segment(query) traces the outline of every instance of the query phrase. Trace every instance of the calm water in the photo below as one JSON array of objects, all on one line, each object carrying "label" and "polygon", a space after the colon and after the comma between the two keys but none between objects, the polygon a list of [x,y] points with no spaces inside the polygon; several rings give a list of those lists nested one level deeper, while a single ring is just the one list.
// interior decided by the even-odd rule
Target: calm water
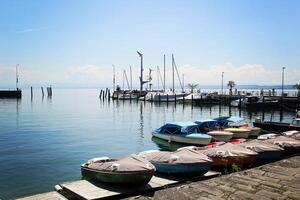
[{"label": "calm water", "polygon": [[[53,186],[61,182],[80,179],[80,165],[88,159],[101,156],[118,157],[145,150],[163,148],[173,148],[177,145],[170,146],[160,141],[152,141],[151,136],[151,130],[161,125],[167,121],[179,121],[209,118],[227,115],[231,112],[232,115],[240,115],[250,121],[262,116],[262,112],[246,112],[245,110],[231,109],[225,106],[200,107],[187,105],[183,106],[179,103],[176,107],[173,103],[165,104],[157,104],[146,102],[112,101],[108,102],[99,100],[97,90],[90,89],[69,90],[55,89],[52,99],[42,98],[39,91],[35,91],[35,96],[31,102],[29,90],[23,91],[23,98],[19,100],[10,100],[0,99],[0,199],[10,199],[53,190]],[[279,111],[268,111],[265,115],[266,121],[273,116],[273,120],[280,120]],[[282,120],[289,122],[295,113],[284,113]]]}]

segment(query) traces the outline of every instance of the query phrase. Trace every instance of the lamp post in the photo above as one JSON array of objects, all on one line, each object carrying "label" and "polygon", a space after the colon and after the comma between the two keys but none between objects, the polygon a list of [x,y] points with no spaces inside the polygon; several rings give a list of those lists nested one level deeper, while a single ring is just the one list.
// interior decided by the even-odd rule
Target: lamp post
[{"label": "lamp post", "polygon": [[221,89],[221,93],[223,96],[223,82],[224,72],[222,72],[222,76]]},{"label": "lamp post", "polygon": [[283,98],[284,94],[284,73],[285,67],[282,67],[282,93],[281,95]]},{"label": "lamp post", "polygon": [[141,59],[141,71],[140,74],[141,72],[140,79],[140,94],[143,90],[143,54],[138,51],[137,52]]}]

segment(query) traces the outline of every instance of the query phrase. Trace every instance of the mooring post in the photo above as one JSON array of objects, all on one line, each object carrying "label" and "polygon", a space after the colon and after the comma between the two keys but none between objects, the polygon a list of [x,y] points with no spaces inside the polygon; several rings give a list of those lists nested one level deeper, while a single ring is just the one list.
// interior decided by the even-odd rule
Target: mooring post
[{"label": "mooring post", "polygon": [[177,97],[175,92],[175,106],[176,104],[176,97]]},{"label": "mooring post", "polygon": [[167,104],[169,101],[169,97],[167,93]]},{"label": "mooring post", "polygon": [[119,92],[115,92],[117,93],[117,100],[119,100]]},{"label": "mooring post", "polygon": [[130,95],[129,99],[130,97],[130,104],[131,102],[131,97],[132,95],[130,91],[129,95]]},{"label": "mooring post", "polygon": [[123,101],[125,100],[124,96],[125,98],[125,91],[123,91],[123,99],[122,97]]},{"label": "mooring post", "polygon": [[108,98],[109,102],[111,97],[110,96],[110,89],[108,89]]},{"label": "mooring post", "polygon": [[151,102],[153,102],[153,94],[151,92]]},{"label": "mooring post", "polygon": [[159,104],[161,100],[160,92],[159,95]]},{"label": "mooring post", "polygon": [[50,84],[50,95],[52,98],[52,86]]},{"label": "mooring post", "polygon": [[183,96],[183,105],[185,102],[185,96]]},{"label": "mooring post", "polygon": [[239,103],[238,107],[241,108],[241,95],[239,98]]},{"label": "mooring post", "polygon": [[33,89],[31,85],[31,100],[33,97]]},{"label": "mooring post", "polygon": [[[192,101],[191,105],[192,103],[192,107],[193,107],[194,101],[193,93],[191,99]],[[201,97],[202,99],[202,96]]]},{"label": "mooring post", "polygon": [[42,86],[41,89],[43,98],[44,96],[44,91]]},{"label": "mooring post", "polygon": [[101,100],[101,96],[102,90],[100,90],[99,97]]}]

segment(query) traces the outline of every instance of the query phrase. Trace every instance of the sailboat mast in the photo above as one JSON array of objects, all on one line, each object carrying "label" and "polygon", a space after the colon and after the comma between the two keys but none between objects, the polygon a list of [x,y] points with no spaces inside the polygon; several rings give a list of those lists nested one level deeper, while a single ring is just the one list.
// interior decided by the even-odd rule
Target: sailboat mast
[{"label": "sailboat mast", "polygon": [[182,91],[184,94],[184,74],[182,74]]},{"label": "sailboat mast", "polygon": [[160,74],[159,70],[159,66],[157,66],[157,83],[158,91],[160,89],[159,80],[159,72]]},{"label": "sailboat mast", "polygon": [[113,65],[112,64],[113,68],[113,91],[115,91],[115,80],[116,82],[115,77],[115,66]]},{"label": "sailboat mast", "polygon": [[130,90],[132,90],[132,67],[130,65]]},{"label": "sailboat mast", "polygon": [[166,76],[165,78],[166,73],[165,60],[165,53],[164,56],[164,72],[163,77],[164,75],[163,85],[163,89],[165,93],[166,87],[165,82]]},{"label": "sailboat mast", "polygon": [[16,90],[19,90],[18,85],[19,80],[18,73],[18,68],[19,64],[17,64],[16,67]]},{"label": "sailboat mast", "polygon": [[173,94],[175,92],[174,87],[174,57],[172,53],[172,88]]}]

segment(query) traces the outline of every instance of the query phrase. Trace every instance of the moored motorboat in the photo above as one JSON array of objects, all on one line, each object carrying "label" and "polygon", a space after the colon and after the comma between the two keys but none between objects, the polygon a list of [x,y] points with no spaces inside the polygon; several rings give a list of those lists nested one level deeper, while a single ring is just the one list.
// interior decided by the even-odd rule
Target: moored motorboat
[{"label": "moored motorboat", "polygon": [[250,165],[255,163],[258,154],[255,152],[231,143],[227,143],[214,148],[208,148],[204,150],[200,150],[200,152],[206,155],[212,159],[213,161],[212,165],[215,167],[228,167],[234,164],[241,166],[246,165]]},{"label": "moored motorboat", "polygon": [[245,128],[227,128],[223,130],[226,131],[231,132],[233,133],[233,137],[231,138],[248,138],[250,133],[250,130]]},{"label": "moored motorboat", "polygon": [[257,127],[261,128],[264,132],[268,132],[281,133],[286,131],[297,130],[295,131],[300,131],[300,118],[297,117],[293,119],[291,123],[274,122],[270,121],[266,121],[262,122],[260,119],[256,119],[253,123],[254,126]]},{"label": "moored motorboat", "polygon": [[210,135],[199,133],[198,127],[196,123],[190,122],[173,122],[171,123],[167,123],[161,127],[157,129],[156,129],[152,132],[152,136],[155,137],[165,140],[169,142],[175,142],[189,144],[202,145],[206,145],[210,142],[212,137]]},{"label": "moored motorboat", "polygon": [[243,138],[239,138],[237,139],[232,139],[228,141],[229,143],[234,144],[239,144],[247,141],[247,139]]},{"label": "moored motorboat", "polygon": [[213,130],[215,131],[210,131],[206,133],[211,136],[212,136],[212,139],[216,141],[226,141],[230,140],[233,136],[233,133],[232,132],[217,130]]},{"label": "moored motorboat", "polygon": [[258,153],[258,157],[257,155],[258,160],[262,161],[277,160],[283,155],[284,149],[274,144],[264,142],[261,140],[251,140],[253,141],[248,141],[243,143],[237,144],[235,144],[245,148],[255,152]]},{"label": "moored motorboat", "polygon": [[106,183],[115,184],[125,184],[136,186],[140,185],[144,185],[148,183],[152,177],[155,171],[155,167],[151,163],[146,160],[141,158],[136,155],[131,155],[125,158],[117,159],[111,159],[107,157],[96,158],[88,161],[88,162],[81,165],[81,172],[83,177]]},{"label": "moored motorboat", "polygon": [[194,122],[198,125],[198,129],[201,131],[199,132],[207,132],[212,130],[216,130],[218,127],[217,121],[212,119],[207,119],[203,120],[198,120]]},{"label": "moored motorboat", "polygon": [[287,154],[296,153],[300,151],[300,141],[290,137],[282,136],[278,136],[270,139],[263,140],[264,142],[273,144],[277,145],[281,147],[285,150],[285,154]]},{"label": "moored motorboat", "polygon": [[213,148],[224,144],[226,143],[221,141],[219,142],[212,142],[210,143],[206,146],[204,147],[209,148]]},{"label": "moored motorboat", "polygon": [[205,174],[211,167],[212,160],[205,155],[197,151],[187,148],[183,148],[174,152],[160,151],[156,150],[152,151],[148,151],[142,152],[138,155],[152,163],[156,168],[156,172],[162,173],[175,174],[198,174],[196,175]]},{"label": "moored motorboat", "polygon": [[272,139],[278,136],[277,134],[271,133],[267,133],[269,134],[264,134],[257,137],[258,140],[263,140]]}]

